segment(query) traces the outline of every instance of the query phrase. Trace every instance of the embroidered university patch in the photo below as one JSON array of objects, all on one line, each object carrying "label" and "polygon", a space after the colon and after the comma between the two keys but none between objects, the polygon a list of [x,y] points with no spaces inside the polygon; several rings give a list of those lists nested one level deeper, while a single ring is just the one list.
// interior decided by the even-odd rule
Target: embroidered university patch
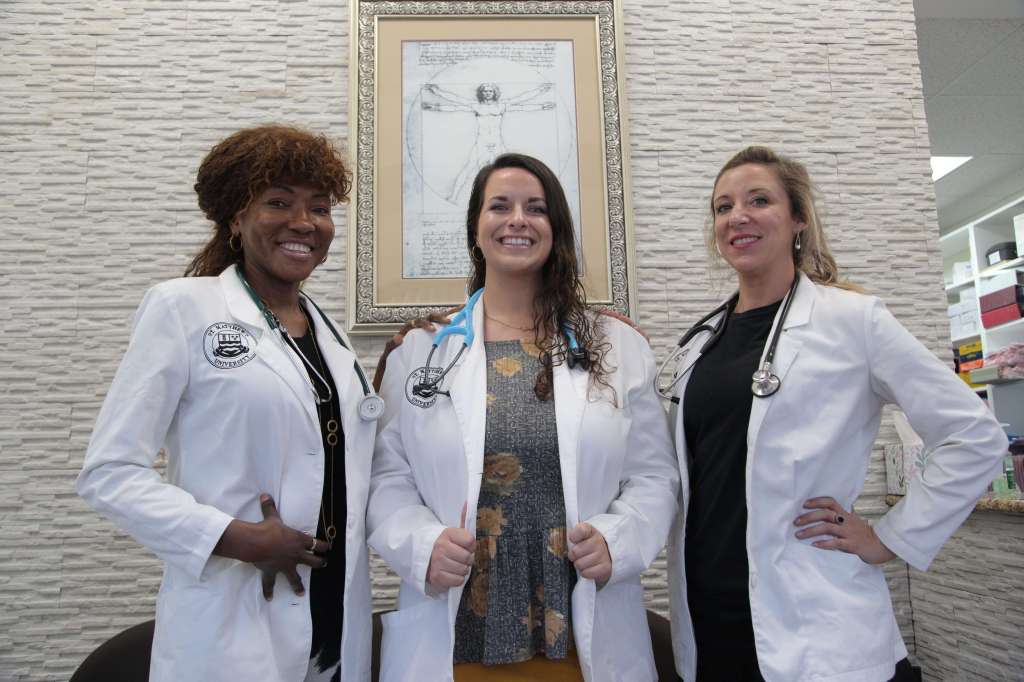
[{"label": "embroidered university patch", "polygon": [[219,369],[230,369],[242,366],[255,357],[255,352],[256,341],[252,334],[242,326],[233,323],[219,322],[208,327],[204,333],[203,342],[205,355],[210,364]]},{"label": "embroidered university patch", "polygon": [[406,395],[408,402],[418,407],[426,409],[434,405],[437,399],[436,392],[426,396],[418,395],[416,391],[417,385],[425,382],[425,378],[429,375],[429,379],[434,379],[440,375],[443,370],[439,367],[421,367],[416,369],[408,376],[406,384]]}]

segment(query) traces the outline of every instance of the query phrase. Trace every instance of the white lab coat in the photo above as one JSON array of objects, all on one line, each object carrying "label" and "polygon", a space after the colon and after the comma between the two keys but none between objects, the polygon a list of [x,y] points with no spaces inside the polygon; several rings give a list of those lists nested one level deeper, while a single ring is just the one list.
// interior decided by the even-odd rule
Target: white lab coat
[{"label": "white lab coat", "polygon": [[[607,364],[613,370],[606,379],[615,392],[589,385],[589,373],[560,364],[553,369],[554,399],[567,529],[588,521],[605,536],[613,562],[611,579],[599,589],[592,580],[580,578],[572,595],[572,626],[583,675],[588,682],[646,682],[657,679],[639,576],[661,550],[678,505],[679,484],[669,432],[664,423],[664,412],[652,387],[654,357],[646,341],[629,326],[607,317],[599,319],[610,347]],[[463,587],[449,589],[437,596],[429,594],[425,579],[433,544],[445,527],[458,527],[463,506],[467,501],[466,527],[474,534],[483,463],[486,413],[486,358],[483,339],[483,301],[473,311],[476,337],[441,387],[450,389],[451,397],[438,396],[432,408],[417,407],[407,399],[411,371],[424,365],[433,336],[414,329],[388,360],[382,393],[389,406],[377,440],[367,517],[369,543],[402,578],[398,610],[383,617],[382,682],[449,681],[453,678],[454,625]],[[452,335],[443,341],[431,365],[445,367],[461,347],[463,337]]]},{"label": "white lab coat", "polygon": [[[825,680],[847,682],[889,680],[896,662],[906,656],[881,567],[865,564],[857,555],[819,549],[795,537],[794,519],[805,511],[801,504],[810,497],[831,496],[849,510],[862,488],[884,404],[899,405],[930,451],[924,472],[910,484],[906,497],[873,525],[879,538],[890,549],[917,569],[925,570],[947,538],[960,525],[997,472],[1008,440],[984,405],[959,378],[900,325],[877,298],[813,283],[803,274],[776,351],[775,370],[783,384],[773,397],[753,399],[747,437],[746,490],[750,602],[759,667],[767,681]],[[685,508],[690,498],[683,410],[674,407],[672,417],[683,485],[684,513],[677,518],[668,544],[673,638],[677,669],[688,682],[695,678],[695,644],[687,606],[684,561]],[[683,397],[690,369],[708,335],[704,333],[693,339],[677,371],[686,371],[674,394]]]},{"label": "white lab coat", "polygon": [[[273,496],[284,524],[312,535],[316,532],[325,471],[323,446],[312,390],[305,370],[277,332],[272,332],[231,267],[219,276],[171,280],[149,289],[137,313],[131,341],[101,409],[77,485],[78,494],[166,562],[157,602],[150,682],[261,680],[275,682],[300,682],[306,675],[311,643],[308,565],[297,568],[307,591],[298,597],[279,574],[272,601],[263,599],[260,573],[254,565],[210,554],[231,519],[261,522],[260,493]],[[364,517],[375,424],[361,420],[356,411],[363,391],[354,369],[355,355],[339,345],[318,314],[309,309],[320,346],[340,394],[344,435],[347,505],[342,677],[347,682],[370,679],[371,610]],[[226,359],[210,354],[218,342],[218,331],[233,335],[247,351],[229,345]],[[152,466],[161,447],[167,451],[166,481]]]}]

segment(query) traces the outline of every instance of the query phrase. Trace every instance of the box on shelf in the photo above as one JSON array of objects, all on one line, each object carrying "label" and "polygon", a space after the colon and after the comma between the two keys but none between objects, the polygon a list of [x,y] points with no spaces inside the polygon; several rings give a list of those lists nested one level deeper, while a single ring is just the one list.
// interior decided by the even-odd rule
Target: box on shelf
[{"label": "box on shelf", "polygon": [[1014,241],[1007,241],[995,244],[990,247],[985,254],[987,264],[991,266],[1015,260],[1018,256],[1018,252]]},{"label": "box on shelf", "polygon": [[978,336],[978,331],[977,324],[973,323],[966,326],[957,322],[955,323],[951,323],[950,330],[950,338],[957,341],[967,339]]},{"label": "box on shelf", "polygon": [[957,284],[973,278],[973,268],[970,261],[961,261],[953,263],[952,269],[952,276],[953,284]]},{"label": "box on shelf", "polygon": [[984,367],[969,372],[969,377],[965,379],[968,383],[981,384],[985,384],[1000,379],[999,367]]},{"label": "box on shelf", "polygon": [[983,382],[979,382],[973,378],[974,372],[980,371],[984,371],[984,367],[982,370],[976,370],[960,372],[957,374],[965,383],[973,389],[983,388]]},{"label": "box on shelf", "polygon": [[1024,254],[1024,214],[1014,216],[1013,220],[1015,239],[1018,254]]},{"label": "box on shelf", "polygon": [[1002,307],[1014,304],[1024,304],[1024,285],[1014,285],[982,296],[979,300],[981,312],[987,312]]},{"label": "box on shelf", "polygon": [[976,341],[970,343],[962,344],[957,347],[958,354],[962,357],[977,353],[982,353],[982,345],[981,341]]},{"label": "box on shelf", "polygon": [[992,275],[981,278],[978,288],[978,295],[981,297],[1008,287],[1024,284],[1024,272],[1012,269],[1008,269],[996,273]]},{"label": "box on shelf", "polygon": [[1022,310],[1020,304],[1014,302],[1013,304],[997,308],[986,312],[982,312],[981,316],[983,326],[988,329],[1022,318]]}]

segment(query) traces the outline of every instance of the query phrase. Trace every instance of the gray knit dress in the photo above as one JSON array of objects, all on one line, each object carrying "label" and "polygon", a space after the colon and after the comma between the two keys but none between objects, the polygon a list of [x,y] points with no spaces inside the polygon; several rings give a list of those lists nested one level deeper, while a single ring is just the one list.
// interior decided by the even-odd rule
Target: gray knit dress
[{"label": "gray knit dress", "polygon": [[517,341],[485,342],[487,361],[487,403],[483,477],[477,511],[477,545],[474,564],[460,603],[455,628],[454,662],[492,665],[525,661],[541,653],[550,659],[562,659],[571,646],[570,599],[577,572],[567,557],[564,499],[553,401],[539,401],[534,392],[534,382],[541,368],[538,348],[532,343]]}]

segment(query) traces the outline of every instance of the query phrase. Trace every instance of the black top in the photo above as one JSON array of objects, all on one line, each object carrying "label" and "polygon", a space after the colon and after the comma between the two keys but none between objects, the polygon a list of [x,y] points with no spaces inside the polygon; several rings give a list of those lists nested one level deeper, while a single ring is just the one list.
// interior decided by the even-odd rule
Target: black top
[{"label": "black top", "polygon": [[691,496],[687,513],[685,551],[688,602],[697,642],[698,678],[745,679],[746,675],[734,666],[756,664],[750,612],[746,542],[747,509],[745,493],[748,425],[753,401],[750,378],[759,364],[779,303],[731,315],[719,341],[697,361],[687,384],[682,406],[687,447]]},{"label": "black top", "polygon": [[[312,620],[311,664],[321,673],[339,665],[342,630],[345,563],[345,537],[347,522],[345,471],[345,444],[341,421],[340,400],[333,378],[319,349],[311,324],[308,333],[294,340],[302,352],[330,385],[332,398],[330,402],[317,406],[325,455],[324,482],[321,494],[321,511],[317,529],[317,539],[327,540],[327,523],[332,523],[338,533],[326,556],[327,566],[312,571],[309,588],[309,597]],[[326,390],[307,367],[313,385],[326,395]],[[341,673],[336,670],[333,679],[338,679]],[[333,495],[333,520],[332,515],[332,491]],[[331,428],[337,428],[332,435]],[[329,441],[335,441],[333,448]]]}]

